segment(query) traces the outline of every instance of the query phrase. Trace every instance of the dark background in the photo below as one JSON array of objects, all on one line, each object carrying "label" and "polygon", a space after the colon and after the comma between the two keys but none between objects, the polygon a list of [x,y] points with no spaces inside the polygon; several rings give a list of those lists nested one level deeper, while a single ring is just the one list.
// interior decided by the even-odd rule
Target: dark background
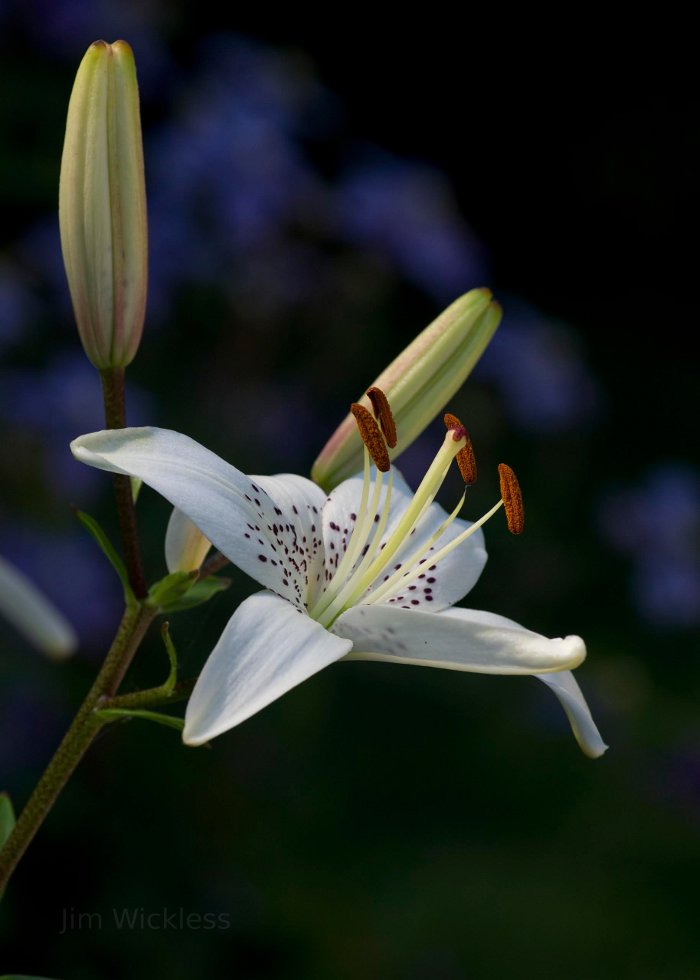
[{"label": "dark background", "polygon": [[[684,980],[700,971],[696,905],[700,814],[700,679],[698,666],[700,494],[694,399],[695,256],[690,207],[698,166],[698,127],[682,24],[562,23],[469,13],[465,28],[437,8],[384,26],[356,9],[287,21],[269,10],[216,19],[204,4],[0,3],[0,552],[34,577],[75,622],[83,643],[75,660],[51,665],[2,625],[0,783],[22,805],[91,681],[119,614],[118,584],[71,518],[68,503],[80,504],[115,529],[107,480],[72,463],[67,441],[101,425],[99,388],[72,326],[57,244],[55,205],[65,112],[75,69],[92,39],[125,37],[134,46],[141,86],[151,230],[152,293],[142,348],[130,370],[129,419],[184,430],[248,472],[306,471],[349,404],[409,340],[462,290],[489,284],[506,309],[496,340],[452,407],[469,424],[483,474],[470,503],[475,518],[494,501],[496,463],[511,461],[525,489],[529,528],[517,541],[495,522],[486,529],[489,563],[469,602],[551,635],[578,632],[586,639],[590,657],[577,674],[611,751],[595,763],[580,755],[557,703],[533,681],[349,663],[327,670],[204,750],[184,749],[173,732],[136,722],[109,730],[93,747],[29,850],[2,903],[0,969],[56,977],[220,976],[282,978],[625,977]],[[249,582],[235,570],[230,591],[171,624],[185,677],[196,673]],[[159,577],[167,506],[146,491],[138,505],[150,578]],[[165,658],[152,637],[124,689],[160,681]],[[415,483],[440,436],[430,430],[400,462]],[[208,914],[217,928],[195,927]]]}]

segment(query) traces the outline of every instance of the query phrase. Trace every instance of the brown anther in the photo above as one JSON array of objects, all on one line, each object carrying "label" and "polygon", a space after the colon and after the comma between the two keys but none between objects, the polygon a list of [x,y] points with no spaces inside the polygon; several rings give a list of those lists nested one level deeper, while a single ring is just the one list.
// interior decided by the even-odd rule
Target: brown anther
[{"label": "brown anther", "polygon": [[390,468],[389,456],[385,440],[380,429],[371,412],[362,405],[354,402],[351,406],[351,411],[355,418],[359,433],[374,463],[381,472],[387,472]]},{"label": "brown anther", "polygon": [[397,436],[396,427],[391,409],[387,398],[384,392],[378,387],[372,387],[366,392],[372,405],[375,417],[378,421],[387,443],[390,448],[395,448],[397,443]]},{"label": "brown anther", "polygon": [[513,534],[521,534],[524,529],[524,508],[522,494],[517,478],[512,470],[507,464],[501,463],[498,467],[501,495],[503,501],[508,529]]},{"label": "brown anther", "polygon": [[465,484],[469,486],[475,484],[477,477],[477,469],[475,457],[470,437],[467,429],[456,416],[447,412],[444,416],[444,422],[448,431],[452,431],[461,438],[462,434],[466,440],[466,445],[457,453],[456,461]]}]

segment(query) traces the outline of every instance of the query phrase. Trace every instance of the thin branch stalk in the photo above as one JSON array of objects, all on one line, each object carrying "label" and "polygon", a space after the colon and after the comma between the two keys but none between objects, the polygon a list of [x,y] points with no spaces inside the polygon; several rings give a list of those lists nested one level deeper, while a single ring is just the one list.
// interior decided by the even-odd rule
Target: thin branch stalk
[{"label": "thin branch stalk", "polygon": [[26,805],[0,853],[0,894],[25,851],[43,822],[63,788],[92,742],[103,723],[93,715],[104,696],[115,692],[157,611],[141,603],[133,603],[126,608],[114,640],[100,672],[57,750]]},{"label": "thin branch stalk", "polygon": [[[130,478],[124,475],[114,474],[113,479],[122,546],[131,589],[138,600],[144,598],[148,593],[142,564],[133,497]],[[126,416],[124,390],[124,368],[108,368],[100,372],[102,383],[106,427],[110,429],[120,429],[126,427]]]}]

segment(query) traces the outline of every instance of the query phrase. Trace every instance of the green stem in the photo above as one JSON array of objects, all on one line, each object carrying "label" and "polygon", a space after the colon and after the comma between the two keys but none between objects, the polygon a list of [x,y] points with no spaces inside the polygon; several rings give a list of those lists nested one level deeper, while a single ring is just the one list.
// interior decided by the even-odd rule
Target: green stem
[{"label": "green stem", "polygon": [[204,579],[216,573],[230,563],[229,559],[219,551],[215,551],[201,566],[199,572],[199,579]]},{"label": "green stem", "polygon": [[[143,571],[130,477],[114,473],[113,478],[122,545],[130,584],[135,596],[140,599],[146,596],[147,588]],[[124,392],[124,368],[107,368],[100,372],[102,384],[106,426],[110,429],[117,429],[126,427],[126,416]]]},{"label": "green stem", "polygon": [[148,627],[157,615],[157,611],[140,603],[127,606],[113,642],[103,665],[96,679],[46,770],[37,785],[0,853],[0,895],[13,871],[52,807],[58,796],[103,724],[93,713],[103,697],[116,691]]},{"label": "green stem", "polygon": [[167,684],[156,687],[111,697],[103,697],[98,707],[112,709],[136,709],[160,706],[183,700],[189,697],[196,683],[196,678],[190,678],[176,683],[171,690]]}]

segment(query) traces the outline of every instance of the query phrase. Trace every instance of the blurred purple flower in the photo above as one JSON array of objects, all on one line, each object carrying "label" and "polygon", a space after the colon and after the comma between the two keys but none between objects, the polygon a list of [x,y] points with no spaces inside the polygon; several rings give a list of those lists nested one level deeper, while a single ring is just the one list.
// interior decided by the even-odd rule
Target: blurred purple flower
[{"label": "blurred purple flower", "polygon": [[666,627],[694,627],[700,623],[700,472],[688,464],[670,462],[656,465],[636,487],[609,491],[599,506],[599,523],[605,537],[616,550],[629,556],[633,562],[632,589],[635,604],[642,616],[650,622]]},{"label": "blurred purple flower", "polygon": [[[241,283],[241,261],[274,248],[277,242],[291,235],[292,224],[302,219],[307,207],[324,194],[322,182],[305,156],[302,141],[306,118],[324,98],[323,89],[307,71],[300,70],[283,53],[231,36],[213,38],[202,52],[203,71],[189,82],[174,109],[174,122],[152,135],[146,146],[151,246],[151,313],[160,318],[166,315],[178,282],[218,281],[228,289]],[[299,291],[298,278],[293,276],[292,288]]]},{"label": "blurred purple flower", "polygon": [[550,319],[519,299],[504,300],[504,320],[475,371],[475,377],[492,381],[497,385],[512,422],[523,430],[538,433],[559,433],[589,426],[598,418],[603,399],[601,387],[586,365],[574,329],[562,322]]},{"label": "blurred purple flower", "polygon": [[7,265],[2,264],[0,268],[0,351],[11,346],[22,337],[36,312],[36,303],[30,291],[22,281],[17,272]]},{"label": "blurred purple flower", "polygon": [[682,810],[696,820],[700,817],[700,744],[697,740],[697,733],[689,732],[687,743],[677,746],[675,750],[665,753],[647,772],[651,777],[647,785],[647,790],[656,802]]},{"label": "blurred purple flower", "polygon": [[364,248],[373,247],[388,257],[404,276],[439,302],[445,302],[481,283],[485,275],[484,249],[461,217],[450,181],[438,170],[426,164],[401,159],[376,149],[362,151],[361,160],[341,176],[338,188],[337,212],[340,236]]},{"label": "blurred purple flower", "polygon": [[163,10],[158,4],[125,2],[116,4],[111,0],[59,0],[23,0],[17,7],[23,28],[29,33],[35,45],[41,47],[53,56],[59,56],[76,65],[91,42],[101,38],[110,42],[120,39],[127,39],[135,52],[142,97],[158,91],[162,87],[164,74],[170,67],[170,58],[163,40]]},{"label": "blurred purple flower", "polygon": [[74,339],[76,329],[62,257],[57,214],[35,223],[28,229],[16,246],[16,250],[23,264],[33,272],[35,280],[41,283],[42,298],[36,297],[37,308],[41,307],[45,316],[49,316],[52,323],[60,325],[64,330],[66,335]]},{"label": "blurred purple flower", "polygon": [[[43,481],[57,496],[88,498],[100,485],[85,477],[84,468],[75,463],[68,449],[69,442],[82,432],[104,426],[99,376],[76,344],[74,351],[56,357],[43,369],[16,368],[0,371],[0,414],[4,424],[12,429],[15,447],[25,434],[40,440]],[[154,413],[150,400],[143,392],[128,385],[128,402],[133,425],[153,421]]]},{"label": "blurred purple flower", "polygon": [[[269,303],[271,312],[294,310],[323,290],[321,252],[331,243],[376,249],[398,273],[441,304],[483,281],[486,273],[483,249],[459,213],[450,182],[438,169],[352,142],[344,155],[354,161],[330,178],[315,160],[313,147],[327,135],[340,136],[338,107],[306,62],[290,53],[233,35],[220,35],[205,41],[195,70],[179,83],[169,81],[168,123],[147,133],[145,146],[150,248],[148,323],[167,322],[183,286],[202,283],[220,286],[233,302],[254,295]],[[63,322],[73,324],[55,220],[31,229],[22,245],[23,256],[49,290],[46,302],[54,318],[60,309]],[[60,37],[86,33],[82,4],[69,2],[46,32]],[[141,75],[151,56],[129,35]],[[266,271],[262,287],[258,271]]]},{"label": "blurred purple flower", "polygon": [[11,696],[3,698],[2,727],[2,737],[0,741],[0,767],[5,785],[10,785],[17,778],[25,775],[28,767],[44,766],[66,728],[66,718],[57,703],[55,675],[56,665],[50,665],[49,671],[34,671],[23,678],[11,678]]},{"label": "blurred purple flower", "polygon": [[[232,296],[248,294],[247,271],[264,266],[280,302],[293,308],[311,295],[317,281],[315,252],[307,243],[333,234],[339,242],[378,249],[407,279],[442,303],[484,279],[483,250],[458,212],[450,183],[439,171],[424,164],[403,161],[374,149],[355,148],[357,162],[330,184],[312,160],[307,143],[318,135],[332,100],[307,67],[284,53],[231,35],[211,38],[202,53],[203,70],[189,81],[174,105],[172,123],[152,135],[146,146],[151,246],[150,315],[160,319],[166,317],[179,284],[190,282],[220,282]],[[292,257],[293,275],[283,274],[290,261],[272,263],[281,251]]]},{"label": "blurred purple flower", "polygon": [[[300,460],[309,456],[311,446],[321,444],[327,432],[327,422],[319,412],[312,393],[302,383],[270,384],[255,381],[254,391],[244,383],[238,384],[227,393],[224,402],[217,398],[217,403],[224,406],[224,414],[237,420],[237,438],[242,441],[248,438],[251,448],[266,445],[275,445],[275,470],[281,472],[293,468]],[[259,404],[265,405],[264,413],[259,411]],[[290,419],[294,419],[294,425],[289,424]]]},{"label": "blurred purple flower", "polygon": [[70,528],[67,534],[30,527],[13,520],[12,524],[0,523],[0,552],[30,578],[33,582],[65,615],[78,632],[81,646],[99,646],[110,640],[121,609],[121,591],[113,571],[95,544],[87,535],[76,533],[76,529]]}]

